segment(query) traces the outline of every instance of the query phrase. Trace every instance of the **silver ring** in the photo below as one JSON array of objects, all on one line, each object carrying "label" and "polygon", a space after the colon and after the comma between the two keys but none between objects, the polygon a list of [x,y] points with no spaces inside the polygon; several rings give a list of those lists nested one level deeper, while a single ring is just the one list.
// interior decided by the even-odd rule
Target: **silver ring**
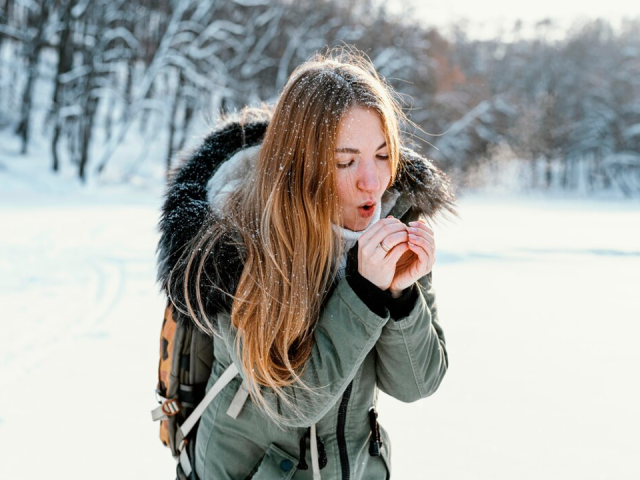
[{"label": "silver ring", "polygon": [[390,248],[389,248],[385,245],[383,240],[379,243],[379,247],[386,253],[388,253],[390,250]]}]

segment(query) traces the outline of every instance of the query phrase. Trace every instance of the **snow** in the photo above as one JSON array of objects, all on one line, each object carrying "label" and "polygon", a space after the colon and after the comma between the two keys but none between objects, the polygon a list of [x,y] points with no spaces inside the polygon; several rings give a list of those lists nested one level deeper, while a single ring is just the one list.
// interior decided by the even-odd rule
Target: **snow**
[{"label": "snow", "polygon": [[[640,427],[640,369],[638,288],[640,284],[640,203],[636,200],[473,194],[460,199],[460,220],[436,224],[438,259],[434,272],[441,321],[447,335],[450,369],[438,392],[428,399],[407,405],[384,396],[379,401],[380,421],[392,437],[394,478],[403,479],[640,479],[637,455]],[[46,146],[35,147],[28,158],[16,155],[19,146],[0,134],[0,217],[4,229],[0,241],[0,301],[5,319],[0,340],[0,478],[35,479],[56,477],[105,479],[122,478],[173,479],[173,459],[158,438],[158,425],[151,421],[150,410],[157,405],[154,396],[163,301],[155,283],[156,226],[162,191],[160,181],[151,179],[128,186],[96,182],[82,187],[69,172],[59,178],[47,173]]]},{"label": "snow", "polygon": [[640,315],[637,292],[640,285],[640,205],[636,202],[579,200],[563,198],[527,198],[470,196],[461,200],[461,221],[436,229],[439,258],[434,274],[440,317],[447,335],[450,369],[438,392],[429,399],[407,406],[384,397],[379,414],[394,441],[396,478],[479,479],[640,479],[640,466],[637,461],[640,425],[639,401],[640,352],[637,347]]}]

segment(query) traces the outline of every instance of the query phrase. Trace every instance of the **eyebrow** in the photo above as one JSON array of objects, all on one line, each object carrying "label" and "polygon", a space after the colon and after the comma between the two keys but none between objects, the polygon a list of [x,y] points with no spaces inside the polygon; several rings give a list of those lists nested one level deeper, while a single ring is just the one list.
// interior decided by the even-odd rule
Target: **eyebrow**
[{"label": "eyebrow", "polygon": [[[344,148],[339,148],[334,151],[337,153],[342,153],[361,154],[360,150],[354,148],[346,147]],[[376,150],[377,151],[381,149],[386,146],[386,141],[379,146]]]}]

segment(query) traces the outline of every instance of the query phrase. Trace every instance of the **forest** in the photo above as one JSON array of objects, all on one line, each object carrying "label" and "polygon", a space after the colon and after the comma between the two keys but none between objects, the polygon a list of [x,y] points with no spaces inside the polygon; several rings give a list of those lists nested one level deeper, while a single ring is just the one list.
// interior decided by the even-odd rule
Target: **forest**
[{"label": "forest", "polygon": [[[509,174],[517,177],[516,188],[596,192],[611,191],[630,197],[640,193],[640,19],[628,19],[615,28],[602,19],[579,24],[564,32],[550,19],[535,24],[535,35],[524,35],[521,23],[490,40],[469,39],[462,26],[447,36],[407,14],[390,14],[383,5],[364,0],[170,0],[0,0],[0,132],[19,138],[21,154],[28,152],[36,136],[43,137],[48,145],[49,166],[54,172],[72,168],[80,180],[102,175],[125,139],[133,135],[140,144],[163,141],[164,156],[153,161],[162,162],[167,173],[192,134],[197,119],[206,118],[213,122],[223,113],[275,100],[291,70],[315,52],[334,46],[352,45],[364,51],[395,90],[411,121],[403,128],[410,143],[451,174],[461,186],[479,186]],[[44,111],[42,125],[34,126],[36,111]],[[38,85],[47,85],[46,94],[38,94]]]}]

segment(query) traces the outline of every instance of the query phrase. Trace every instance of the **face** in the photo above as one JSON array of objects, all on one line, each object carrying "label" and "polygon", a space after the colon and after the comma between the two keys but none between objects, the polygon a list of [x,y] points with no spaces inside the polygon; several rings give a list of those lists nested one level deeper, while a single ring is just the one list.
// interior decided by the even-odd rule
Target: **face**
[{"label": "face", "polygon": [[339,124],[335,153],[337,190],[342,218],[342,226],[353,231],[362,230],[368,226],[381,199],[391,180],[391,164],[380,117],[376,111],[362,107],[354,107],[347,112]]}]

